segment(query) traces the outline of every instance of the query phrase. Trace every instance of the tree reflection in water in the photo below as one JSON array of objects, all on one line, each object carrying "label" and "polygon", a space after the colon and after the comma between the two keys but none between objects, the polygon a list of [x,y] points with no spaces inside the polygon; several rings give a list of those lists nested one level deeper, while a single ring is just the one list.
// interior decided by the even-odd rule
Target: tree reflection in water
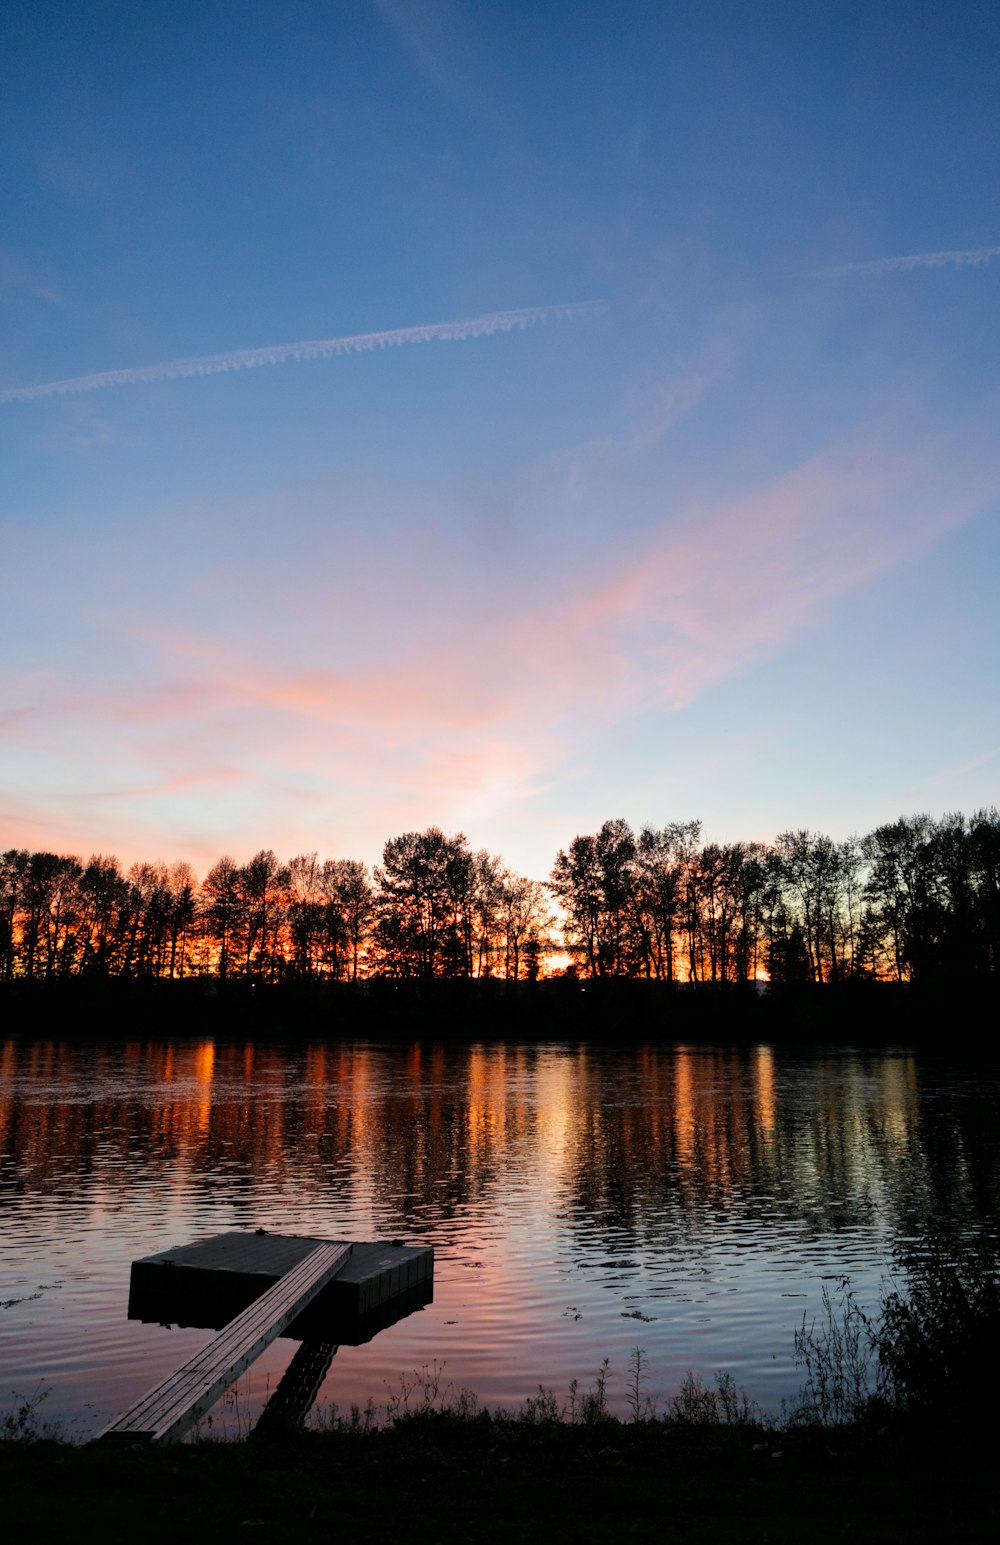
[{"label": "tree reflection in water", "polygon": [[[1000,1210],[999,1085],[994,1072],[893,1051],[780,1054],[770,1048],[641,1047],[618,1050],[563,1046],[415,1044],[408,1048],[326,1042],[303,1046],[137,1041],[115,1046],[9,1042],[0,1047],[0,1198],[5,1246],[0,1317],[0,1360],[11,1386],[52,1381],[64,1412],[79,1414],[87,1397],[114,1403],[132,1383],[176,1362],[183,1337],[122,1323],[130,1258],[223,1227],[260,1226],[339,1237],[409,1236],[438,1245],[435,1304],[355,1356],[337,1356],[328,1379],[332,1399],[382,1398],[386,1377],[435,1357],[446,1357],[449,1376],[489,1399],[519,1400],[541,1381],[564,1385],[641,1339],[665,1389],[689,1367],[729,1366],[765,1401],[794,1392],[790,1331],[827,1276],[848,1271],[874,1291],[898,1237],[914,1237],[938,1217],[990,1221]],[[292,1349],[286,1342],[263,1376],[275,1382]]]}]

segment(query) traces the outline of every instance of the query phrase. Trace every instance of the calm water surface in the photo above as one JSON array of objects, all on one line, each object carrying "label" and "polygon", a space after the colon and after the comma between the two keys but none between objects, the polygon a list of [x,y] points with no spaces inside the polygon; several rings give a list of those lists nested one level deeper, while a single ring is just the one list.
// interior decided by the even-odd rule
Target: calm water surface
[{"label": "calm water surface", "polygon": [[[794,1328],[819,1308],[824,1281],[849,1273],[863,1300],[874,1304],[897,1242],[918,1237],[939,1218],[994,1222],[1000,1214],[1000,1070],[892,1051],[779,1053],[766,1047],[726,1049],[324,1044],[294,1047],[174,1042],[87,1047],[9,1041],[0,1050],[0,1408],[45,1389],[44,1415],[83,1440],[206,1342],[212,1332],[141,1325],[125,1318],[131,1259],[220,1230],[248,1227],[361,1239],[399,1236],[436,1245],[435,1302],[361,1347],[338,1351],[317,1408],[385,1400],[415,1368],[443,1366],[442,1383],[473,1389],[484,1402],[517,1404],[543,1384],[563,1394],[574,1377],[589,1386],[605,1356],[611,1360],[610,1394],[623,1412],[629,1351],[638,1344],[649,1355],[649,1395],[667,1400],[686,1372],[725,1369],[771,1410],[800,1388],[792,1354]],[[244,1431],[286,1366],[295,1343],[277,1341],[216,1412],[213,1431]]]}]

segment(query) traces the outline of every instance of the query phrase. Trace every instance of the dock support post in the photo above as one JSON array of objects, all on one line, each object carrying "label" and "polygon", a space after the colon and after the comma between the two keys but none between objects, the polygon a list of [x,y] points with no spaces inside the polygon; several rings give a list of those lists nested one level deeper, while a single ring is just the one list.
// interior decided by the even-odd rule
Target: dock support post
[{"label": "dock support post", "polygon": [[311,1410],[337,1350],[337,1344],[323,1341],[303,1341],[297,1349],[275,1390],[271,1395],[252,1432],[253,1437],[266,1436],[280,1423],[301,1423]]}]

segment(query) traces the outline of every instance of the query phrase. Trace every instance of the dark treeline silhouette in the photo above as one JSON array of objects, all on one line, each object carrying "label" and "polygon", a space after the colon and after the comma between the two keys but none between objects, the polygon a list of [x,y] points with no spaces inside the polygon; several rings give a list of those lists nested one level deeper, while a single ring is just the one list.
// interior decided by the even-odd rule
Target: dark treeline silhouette
[{"label": "dark treeline silhouette", "polygon": [[578,837],[557,858],[550,884],[566,915],[566,942],[582,974],[592,977],[640,977],[674,981],[725,983],[764,979],[777,983],[833,983],[855,979],[921,983],[995,980],[1000,962],[1000,813],[994,807],[974,814],[902,818],[865,836],[840,842],[804,830],[783,832],[773,843],[700,844],[700,822],[677,823],[635,834],[624,820],[607,822],[596,835]]},{"label": "dark treeline silhouette", "polygon": [[363,977],[536,979],[555,947],[549,892],[543,884],[512,874],[499,859],[484,851],[473,852],[464,836],[447,837],[434,827],[424,833],[407,833],[386,843],[382,863],[371,872],[359,861],[340,859],[320,861],[314,852],[281,863],[271,850],[262,850],[243,866],[223,856],[199,883],[190,865],[136,864],[124,873],[116,857],[95,856],[85,863],[73,856],[13,849],[0,856],[0,980],[57,981],[75,977],[137,980],[200,977],[267,984],[291,980],[356,981]]},{"label": "dark treeline silhouette", "polygon": [[358,861],[299,855],[284,864],[264,849],[243,866],[223,856],[199,882],[189,865],[135,864],[125,872],[113,856],[76,857],[13,849],[0,856],[0,982],[211,979],[219,983],[482,980],[527,981],[558,975],[592,982],[627,979],[674,984],[897,982],[929,987],[996,984],[1000,959],[1000,813],[994,807],[972,815],[910,816],[845,842],[805,831],[784,832],[773,842],[704,843],[699,821],[635,831],[618,819],[560,849],[547,884],[515,875],[496,857],[436,828],[392,838],[372,872]]}]

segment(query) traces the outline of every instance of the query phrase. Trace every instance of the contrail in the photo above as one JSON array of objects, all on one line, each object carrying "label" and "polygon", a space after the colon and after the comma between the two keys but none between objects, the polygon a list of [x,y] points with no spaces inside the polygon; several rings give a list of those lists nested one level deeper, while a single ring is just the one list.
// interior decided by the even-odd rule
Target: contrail
[{"label": "contrail", "polygon": [[1000,246],[966,250],[949,250],[886,258],[825,268],[818,271],[818,277],[836,277],[864,273],[883,273],[924,268],[983,266],[1000,255]]},{"label": "contrail", "polygon": [[588,301],[497,312],[469,319],[327,339],[312,340],[231,351],[226,353],[174,360],[141,367],[108,371],[0,391],[0,403],[27,401],[106,388],[228,372],[295,361],[332,358],[338,356],[435,341],[458,341],[528,328],[547,320],[573,320],[605,310],[605,301]]}]

